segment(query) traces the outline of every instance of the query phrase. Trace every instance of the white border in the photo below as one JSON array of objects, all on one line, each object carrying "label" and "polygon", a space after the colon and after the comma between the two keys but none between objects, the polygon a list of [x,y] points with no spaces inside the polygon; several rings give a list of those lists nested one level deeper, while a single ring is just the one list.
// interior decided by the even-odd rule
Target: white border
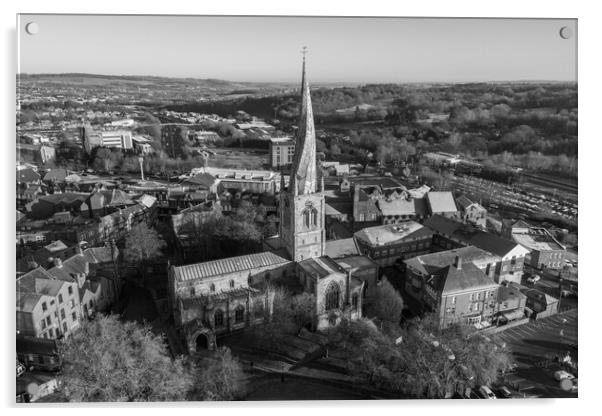
[{"label": "white border", "polygon": [[[3,96],[1,100],[3,161],[5,166],[3,186],[5,203],[2,207],[7,229],[2,252],[4,259],[3,292],[6,323],[3,327],[14,329],[14,297],[13,292],[14,250],[13,239],[14,201],[14,99],[16,63],[16,13],[88,13],[155,14],[330,15],[362,16],[517,17],[579,18],[579,25],[580,163],[580,208],[582,228],[580,241],[581,251],[580,262],[582,279],[581,316],[581,345],[580,400],[498,401],[494,403],[482,401],[322,402],[204,404],[178,404],[170,406],[178,413],[199,412],[218,412],[222,414],[279,414],[304,415],[318,411],[337,412],[348,415],[365,414],[375,407],[377,412],[439,412],[445,414],[496,415],[524,411],[543,414],[594,414],[596,393],[600,384],[599,330],[600,326],[594,298],[600,291],[601,276],[596,271],[598,239],[593,236],[599,228],[597,204],[600,193],[598,183],[600,159],[600,122],[599,78],[602,73],[600,62],[600,16],[595,7],[595,2],[506,0],[501,2],[432,0],[427,2],[345,1],[306,0],[295,2],[265,0],[214,2],[104,0],[95,2],[50,0],[2,2],[2,14],[4,57],[2,67]],[[2,343],[3,406],[13,406],[10,412],[28,413],[54,411],[93,414],[106,414],[105,405],[89,406],[85,409],[57,407],[46,409],[36,407],[15,409],[13,403],[14,381],[12,381],[14,348],[12,333],[8,330]],[[158,403],[134,410],[161,415],[164,411]],[[111,412],[128,410],[112,407]]]}]

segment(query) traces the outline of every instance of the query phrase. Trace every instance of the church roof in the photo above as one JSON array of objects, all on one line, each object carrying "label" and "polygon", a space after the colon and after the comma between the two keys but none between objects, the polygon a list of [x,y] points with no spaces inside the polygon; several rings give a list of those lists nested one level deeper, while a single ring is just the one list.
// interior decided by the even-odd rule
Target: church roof
[{"label": "church roof", "polygon": [[303,62],[301,95],[302,101],[301,106],[299,126],[297,134],[294,158],[289,189],[292,193],[301,195],[306,194],[311,194],[316,192],[317,178],[315,129],[309,84],[306,75],[304,58]]},{"label": "church roof", "polygon": [[358,248],[353,238],[350,238],[334,240],[329,240],[325,242],[325,246],[326,254],[330,257],[334,259],[340,258],[352,255],[360,254]]},{"label": "church roof", "polygon": [[345,270],[341,266],[328,256],[320,256],[322,257],[312,258],[299,262],[299,265],[308,275],[316,277],[319,279],[329,276],[335,273],[345,273]]},{"label": "church roof", "polygon": [[220,302],[234,298],[246,298],[250,294],[255,295],[261,292],[259,290],[251,287],[242,287],[225,291],[221,291],[216,293],[211,293],[189,298],[185,298],[181,299],[183,309],[191,309],[208,303],[209,302]]},{"label": "church roof", "polygon": [[259,268],[289,263],[289,260],[272,252],[263,252],[252,254],[228,258],[182,266],[174,267],[174,272],[175,278],[179,281],[187,281],[206,278]]}]

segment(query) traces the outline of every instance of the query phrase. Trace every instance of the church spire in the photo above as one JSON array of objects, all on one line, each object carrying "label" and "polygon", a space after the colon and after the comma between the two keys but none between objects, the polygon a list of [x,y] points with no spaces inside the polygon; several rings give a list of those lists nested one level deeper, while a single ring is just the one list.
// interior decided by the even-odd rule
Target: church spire
[{"label": "church spire", "polygon": [[302,83],[301,88],[301,105],[299,123],[296,140],[295,153],[291,174],[289,189],[295,195],[311,194],[316,192],[317,182],[316,151],[316,146],[315,131],[310,91],[309,85],[306,74],[306,61],[305,56],[307,48],[303,47]]}]

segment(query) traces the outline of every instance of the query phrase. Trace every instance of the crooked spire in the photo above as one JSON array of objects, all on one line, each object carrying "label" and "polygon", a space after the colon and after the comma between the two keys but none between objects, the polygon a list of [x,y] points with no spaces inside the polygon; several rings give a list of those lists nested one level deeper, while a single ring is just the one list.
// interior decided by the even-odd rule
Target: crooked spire
[{"label": "crooked spire", "polygon": [[289,187],[290,191],[296,195],[316,193],[317,181],[316,148],[315,129],[309,84],[307,80],[306,71],[306,62],[305,57],[306,49],[304,46],[303,54],[301,96],[302,100],[301,105],[299,123],[296,140],[295,153],[291,174],[290,186]]}]

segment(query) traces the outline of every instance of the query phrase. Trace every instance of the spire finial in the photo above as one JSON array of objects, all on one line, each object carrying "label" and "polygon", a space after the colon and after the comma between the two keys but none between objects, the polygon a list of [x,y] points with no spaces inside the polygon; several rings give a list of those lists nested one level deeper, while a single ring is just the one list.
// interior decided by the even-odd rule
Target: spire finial
[{"label": "spire finial", "polygon": [[307,53],[307,48],[308,50],[307,46],[303,46],[301,52],[303,56],[303,59],[305,62],[305,58]]}]

